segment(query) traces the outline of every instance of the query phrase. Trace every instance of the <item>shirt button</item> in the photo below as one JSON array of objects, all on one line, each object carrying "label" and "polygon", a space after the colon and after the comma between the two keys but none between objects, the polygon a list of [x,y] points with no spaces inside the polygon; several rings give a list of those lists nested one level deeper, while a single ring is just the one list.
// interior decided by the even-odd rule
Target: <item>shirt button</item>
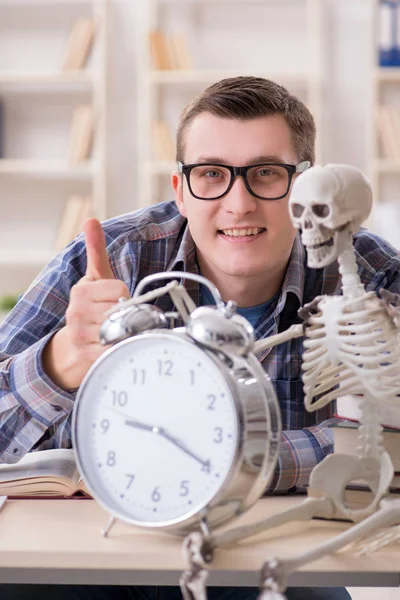
[{"label": "shirt button", "polygon": [[59,412],[63,410],[63,408],[61,406],[57,405],[53,405],[53,409],[57,412]]}]

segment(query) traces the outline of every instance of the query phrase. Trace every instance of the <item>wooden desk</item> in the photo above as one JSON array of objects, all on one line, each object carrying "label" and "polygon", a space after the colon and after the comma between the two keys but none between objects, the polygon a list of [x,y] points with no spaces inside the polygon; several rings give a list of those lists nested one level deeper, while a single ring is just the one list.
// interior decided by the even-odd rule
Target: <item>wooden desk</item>
[{"label": "wooden desk", "polygon": [[[77,583],[106,584],[177,585],[184,566],[180,539],[164,533],[150,532],[119,522],[111,529],[109,538],[101,537],[100,530],[107,522],[107,514],[92,500],[8,500],[0,513],[0,583]],[[209,585],[258,585],[259,571],[264,560],[271,556],[283,557],[292,555],[330,537],[348,527],[347,523],[316,520],[311,522],[298,522],[276,528],[258,535],[234,547],[217,551],[208,581]],[[400,585],[400,544],[393,543],[370,557],[356,557],[347,551],[317,561],[304,567],[290,578],[289,585],[326,586],[372,586],[391,587]],[[277,497],[260,500],[255,507],[239,520],[242,524],[283,510],[301,501],[299,497]]]}]

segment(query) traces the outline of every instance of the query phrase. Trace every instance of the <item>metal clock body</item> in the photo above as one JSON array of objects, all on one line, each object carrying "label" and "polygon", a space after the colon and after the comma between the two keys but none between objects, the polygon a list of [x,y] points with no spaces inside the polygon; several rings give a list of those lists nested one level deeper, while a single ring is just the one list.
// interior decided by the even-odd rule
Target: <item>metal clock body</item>
[{"label": "metal clock body", "polygon": [[[136,525],[153,528],[164,528],[176,533],[185,534],[201,522],[206,522],[208,527],[215,527],[248,509],[262,494],[273,472],[277,459],[281,425],[279,408],[272,384],[254,355],[249,350],[252,331],[246,320],[234,314],[234,308],[224,305],[212,285],[218,307],[201,307],[190,314],[184,327],[172,329],[154,329],[127,336],[106,351],[90,369],[79,390],[73,416],[73,445],[79,469],[93,496],[112,516]],[[141,305],[137,303],[133,311],[140,315]],[[198,276],[178,273],[187,277],[205,279]],[[145,328],[149,321],[146,307]],[[178,275],[169,272],[166,279]],[[115,318],[111,330],[116,330]]]}]

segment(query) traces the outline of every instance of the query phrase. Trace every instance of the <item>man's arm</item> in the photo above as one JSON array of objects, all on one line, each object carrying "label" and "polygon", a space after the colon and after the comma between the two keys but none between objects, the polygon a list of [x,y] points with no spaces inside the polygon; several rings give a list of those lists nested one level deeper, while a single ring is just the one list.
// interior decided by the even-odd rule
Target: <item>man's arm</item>
[{"label": "man's arm", "polygon": [[289,430],[281,432],[281,439],[279,456],[274,475],[267,489],[267,493],[278,492],[286,492],[294,488],[300,488],[304,489],[308,484],[310,475],[312,470],[322,459],[333,451],[333,433],[330,427],[326,426],[326,422],[311,427],[297,430]]},{"label": "man's arm", "polygon": [[[27,451],[45,444],[55,447],[69,447],[71,443],[70,420],[76,390],[89,368],[106,349],[99,342],[99,333],[104,314],[122,296],[129,297],[128,286],[115,278],[108,261],[104,236],[100,223],[90,219],[85,225],[86,247],[82,239],[55,258],[31,286],[0,329],[0,462],[17,462]],[[81,271],[86,265],[86,273]]]}]

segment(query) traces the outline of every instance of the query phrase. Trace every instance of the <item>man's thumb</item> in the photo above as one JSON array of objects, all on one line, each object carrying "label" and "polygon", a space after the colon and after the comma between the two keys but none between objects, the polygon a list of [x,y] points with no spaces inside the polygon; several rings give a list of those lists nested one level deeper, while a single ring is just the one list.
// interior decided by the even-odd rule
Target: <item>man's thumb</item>
[{"label": "man's thumb", "polygon": [[86,244],[87,266],[86,273],[86,277],[94,280],[105,279],[116,279],[111,268],[106,248],[105,236],[100,222],[96,218],[87,219],[84,225],[84,229]]}]

